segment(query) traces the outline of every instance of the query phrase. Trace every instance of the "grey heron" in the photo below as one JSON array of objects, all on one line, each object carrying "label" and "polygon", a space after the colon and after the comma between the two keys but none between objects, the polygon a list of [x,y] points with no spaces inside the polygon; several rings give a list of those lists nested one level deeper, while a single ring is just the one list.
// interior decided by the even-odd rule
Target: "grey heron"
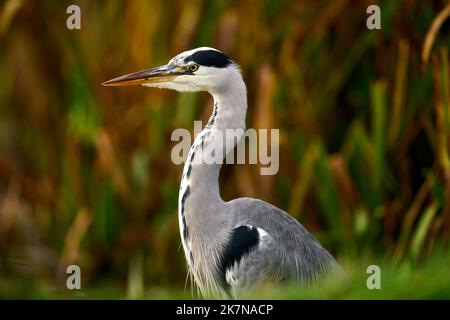
[{"label": "grey heron", "polygon": [[[220,143],[219,138],[228,129],[246,129],[247,91],[239,67],[231,58],[217,49],[206,47],[202,47],[183,52],[171,59],[167,65],[133,73],[106,81],[102,85],[111,86],[138,85],[188,92],[205,91],[213,96],[214,102],[212,115],[201,133],[197,135],[191,147],[184,166],[179,193],[178,208],[180,233],[189,271],[201,293],[205,295],[227,294],[234,296],[244,290],[254,288],[262,284],[288,280],[307,284],[311,284],[332,270],[341,270],[336,261],[298,221],[284,211],[262,200],[250,198],[240,198],[225,202],[221,199],[218,181],[221,163],[207,163],[201,160],[206,146]],[[225,146],[225,156],[234,146]]]}]

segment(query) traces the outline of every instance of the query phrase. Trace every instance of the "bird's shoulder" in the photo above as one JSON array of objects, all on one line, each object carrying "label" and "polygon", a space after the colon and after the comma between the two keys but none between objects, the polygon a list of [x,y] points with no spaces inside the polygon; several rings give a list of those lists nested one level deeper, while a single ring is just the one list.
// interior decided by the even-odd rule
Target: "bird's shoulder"
[{"label": "bird's shoulder", "polygon": [[292,250],[296,247],[300,249],[305,246],[320,247],[320,245],[317,241],[303,226],[300,222],[283,210],[269,203],[259,199],[249,198],[238,198],[227,203],[227,207],[234,219],[234,226],[245,225],[250,225],[266,232],[269,238],[273,241],[283,244],[286,250]]},{"label": "bird's shoulder", "polygon": [[293,217],[283,210],[263,200],[252,198],[237,198],[227,203],[227,209],[234,218],[236,225],[243,224],[247,224],[262,228],[268,232],[269,230],[274,228],[276,229],[280,228],[287,230],[300,228],[302,232],[307,232],[299,222]]},{"label": "bird's shoulder", "polygon": [[231,287],[243,286],[244,287],[259,280],[259,278],[264,275],[261,271],[267,269],[269,261],[266,252],[272,242],[271,237],[261,228],[253,226],[249,224],[241,224],[236,226],[231,230],[229,238],[224,247],[219,265],[219,275],[224,288],[228,294]]},{"label": "bird's shoulder", "polygon": [[221,270],[223,273],[234,264],[239,262],[241,258],[252,251],[252,250],[256,249],[260,242],[260,233],[258,229],[250,225],[240,225],[233,228],[230,235],[229,239],[225,246],[221,268]]}]

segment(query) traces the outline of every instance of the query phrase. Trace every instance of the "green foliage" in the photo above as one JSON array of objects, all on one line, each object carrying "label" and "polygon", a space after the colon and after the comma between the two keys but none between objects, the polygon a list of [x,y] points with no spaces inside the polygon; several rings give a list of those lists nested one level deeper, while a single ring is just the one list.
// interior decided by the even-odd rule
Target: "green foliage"
[{"label": "green foliage", "polygon": [[[449,30],[447,20],[433,35],[429,28],[444,8],[441,1],[378,1],[382,12],[382,30],[369,31],[365,26],[367,3],[338,1],[111,1],[105,2],[77,1],[82,11],[82,30],[69,31],[65,27],[67,1],[38,2],[6,0],[0,6],[0,298],[77,297],[57,288],[64,287],[64,266],[75,263],[83,267],[83,297],[92,298],[191,298],[182,289],[185,283],[185,267],[180,243],[176,210],[181,167],[170,162],[171,132],[180,127],[193,131],[193,120],[207,121],[213,101],[204,93],[184,94],[136,87],[107,89],[99,84],[110,78],[167,62],[174,54],[198,46],[214,46],[226,52],[240,64],[248,88],[249,104],[247,125],[252,128],[280,128],[280,172],[274,177],[263,180],[254,166],[227,167],[220,176],[224,199],[253,195],[274,203],[300,220],[343,264],[349,276],[347,282],[326,284],[311,291],[278,289],[262,294],[263,298],[447,298],[449,280],[445,271],[450,261],[445,249],[450,238],[450,129]],[[381,292],[370,292],[365,286],[366,266],[380,263],[386,275]],[[428,59],[425,54],[427,39],[432,39]]]}]

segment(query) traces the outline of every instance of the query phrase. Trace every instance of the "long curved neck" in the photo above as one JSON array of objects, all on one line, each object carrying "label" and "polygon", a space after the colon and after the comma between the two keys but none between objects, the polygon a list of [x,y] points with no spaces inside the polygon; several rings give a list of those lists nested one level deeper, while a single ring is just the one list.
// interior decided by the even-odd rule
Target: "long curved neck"
[{"label": "long curved neck", "polygon": [[[225,90],[210,92],[214,99],[214,105],[212,114],[208,122],[200,134],[196,137],[186,160],[181,181],[179,197],[179,216],[180,230],[184,249],[190,265],[193,264],[194,257],[190,247],[197,237],[205,236],[201,232],[220,232],[221,222],[227,218],[218,213],[224,204],[220,196],[219,183],[219,174],[223,159],[234,146],[236,142],[225,144],[227,130],[234,129],[245,129],[245,120],[247,104],[246,88],[241,76],[237,75]],[[221,161],[211,161],[211,150],[214,150],[214,159]]]},{"label": "long curved neck", "polygon": [[226,91],[212,93],[214,100],[213,111],[208,122],[200,134],[198,134],[190,150],[189,156],[185,164],[186,177],[190,184],[190,192],[193,198],[197,194],[206,200],[200,203],[195,203],[196,212],[204,203],[207,208],[210,201],[220,201],[219,180],[219,175],[223,160],[226,155],[235,145],[237,139],[231,139],[227,142],[227,135],[233,134],[236,136],[245,129],[245,120],[247,108],[247,101],[245,84],[242,82],[236,83]]}]

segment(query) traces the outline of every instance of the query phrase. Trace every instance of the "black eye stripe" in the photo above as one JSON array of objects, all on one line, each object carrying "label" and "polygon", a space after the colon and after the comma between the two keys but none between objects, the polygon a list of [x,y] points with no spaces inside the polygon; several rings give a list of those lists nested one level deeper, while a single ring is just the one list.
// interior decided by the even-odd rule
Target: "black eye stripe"
[{"label": "black eye stripe", "polygon": [[222,68],[226,67],[232,63],[232,60],[226,55],[221,52],[214,50],[202,50],[197,52],[185,58],[184,61],[186,63],[191,61],[203,66]]}]

